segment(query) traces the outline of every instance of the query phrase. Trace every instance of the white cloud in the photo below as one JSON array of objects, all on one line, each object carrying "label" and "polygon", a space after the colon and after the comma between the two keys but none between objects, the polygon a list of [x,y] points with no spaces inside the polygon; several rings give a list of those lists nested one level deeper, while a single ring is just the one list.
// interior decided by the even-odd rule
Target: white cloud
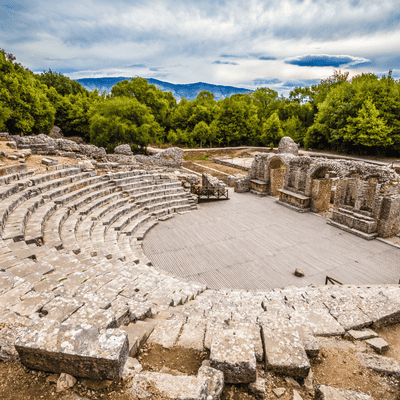
[{"label": "white cloud", "polygon": [[343,64],[315,63],[314,68],[307,65],[305,56],[325,57],[332,60],[342,56],[351,75],[361,73],[356,64],[370,60],[366,70],[376,73],[398,66],[400,33],[400,11],[395,0],[369,1],[287,0],[211,1],[178,0],[130,1],[116,0],[112,2],[101,0],[80,1],[76,0],[52,2],[41,0],[9,0],[18,8],[0,7],[0,47],[17,56],[17,60],[32,69],[72,69],[77,71],[70,74],[73,78],[101,76],[140,76],[157,78],[175,83],[205,82],[255,88],[254,79],[270,81],[276,78],[276,86],[291,82],[322,79],[331,74],[334,66]]}]

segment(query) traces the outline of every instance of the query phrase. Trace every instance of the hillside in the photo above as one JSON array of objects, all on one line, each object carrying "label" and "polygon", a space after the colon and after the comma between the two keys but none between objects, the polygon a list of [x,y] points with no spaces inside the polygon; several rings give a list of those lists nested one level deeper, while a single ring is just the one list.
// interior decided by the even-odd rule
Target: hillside
[{"label": "hillside", "polygon": [[[200,82],[189,84],[174,84],[150,78],[148,80],[149,84],[153,84],[160,89],[164,91],[171,92],[179,102],[183,96],[184,97],[189,100],[195,99],[198,93],[202,91],[209,91],[214,94],[215,100],[219,100],[237,93],[246,93],[252,90],[249,89],[229,86],[216,85]],[[84,78],[75,80],[88,90],[93,90],[97,88],[99,91],[109,93],[111,89],[116,83],[126,79],[130,81],[130,77],[103,77],[101,78]]]}]

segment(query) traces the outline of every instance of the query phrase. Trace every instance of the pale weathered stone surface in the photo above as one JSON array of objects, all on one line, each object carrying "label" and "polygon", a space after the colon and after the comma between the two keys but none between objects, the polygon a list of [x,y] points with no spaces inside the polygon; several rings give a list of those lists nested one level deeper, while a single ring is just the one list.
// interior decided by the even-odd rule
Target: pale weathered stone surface
[{"label": "pale weathered stone surface", "polygon": [[204,347],[204,341],[206,326],[206,320],[202,319],[190,319],[184,326],[181,334],[179,339],[177,343],[178,346],[190,349],[194,349],[199,351],[203,351]]},{"label": "pale weathered stone surface", "polygon": [[379,353],[386,351],[389,347],[389,345],[384,339],[380,338],[371,338],[373,339],[366,340],[366,343],[372,347],[373,349]]},{"label": "pale weathered stone surface", "polygon": [[175,319],[173,320],[166,320],[159,323],[155,328],[148,340],[148,343],[153,344],[158,344],[166,348],[170,348],[174,346],[178,338],[179,334],[185,320],[179,319]]},{"label": "pale weathered stone surface", "polygon": [[218,400],[224,388],[224,375],[221,371],[204,365],[199,368],[197,377],[201,379],[205,379],[207,381],[208,391],[208,395],[207,400]]},{"label": "pale weathered stone surface", "polygon": [[61,373],[57,383],[56,391],[59,392],[63,391],[69,388],[74,386],[77,381],[76,378],[70,375],[65,373]]},{"label": "pale weathered stone surface", "polygon": [[253,338],[248,336],[248,331],[244,329],[220,329],[215,331],[213,336],[210,355],[210,359],[211,367],[221,370],[224,374],[226,383],[248,383],[256,381],[256,361],[254,347]]},{"label": "pale weathered stone surface", "polygon": [[131,148],[132,147],[128,144],[122,144],[116,147],[115,146],[114,152],[115,154],[119,154],[128,155],[129,156],[133,154]]},{"label": "pale weathered stone surface", "polygon": [[15,340],[22,334],[27,330],[27,328],[13,325],[12,326],[6,327],[0,330],[0,360],[7,361],[16,361],[20,359],[14,345]]},{"label": "pale weathered stone surface", "polygon": [[295,390],[293,390],[293,396],[292,400],[303,400],[303,399],[299,393]]},{"label": "pale weathered stone surface", "polygon": [[262,377],[257,376],[256,381],[249,384],[249,391],[254,394],[257,398],[262,399],[264,399],[265,394],[266,390],[265,385],[265,379],[261,378]]},{"label": "pale weathered stone surface", "polygon": [[273,392],[277,398],[279,398],[283,396],[286,391],[286,389],[284,388],[275,388],[271,390],[273,391]]},{"label": "pale weathered stone surface", "polygon": [[128,341],[126,333],[117,329],[100,329],[87,325],[72,325],[49,320],[39,321],[32,324],[14,343],[22,363],[29,368],[60,373],[68,373],[77,377],[84,377],[92,379],[119,379],[122,373],[125,362],[128,356]]},{"label": "pale weathered stone surface", "polygon": [[315,396],[315,400],[374,400],[372,396],[359,392],[351,391],[322,385],[316,386]]},{"label": "pale weathered stone surface", "polygon": [[151,372],[144,372],[135,376],[132,382],[132,387],[127,391],[135,395],[140,392],[144,396],[150,385],[163,395],[171,399],[178,400],[206,400],[208,395],[207,384],[207,380],[204,378],[182,375],[184,376],[177,376],[166,374]]},{"label": "pale weathered stone surface", "polygon": [[310,370],[308,375],[304,380],[304,387],[308,390],[313,390],[314,386],[314,382],[313,373],[311,369]]},{"label": "pale weathered stone surface", "polygon": [[272,330],[263,324],[262,327],[262,332],[265,354],[265,367],[278,373],[303,378],[307,376],[310,369],[310,364],[299,335],[296,330],[286,333],[280,330]]},{"label": "pale weathered stone surface", "polygon": [[377,355],[364,353],[359,353],[358,356],[360,362],[362,366],[387,375],[392,375],[400,378],[400,366],[398,362],[393,358],[385,357]]},{"label": "pale weathered stone surface", "polygon": [[347,332],[353,339],[358,340],[363,340],[367,339],[374,338],[378,337],[377,333],[370,329],[365,329],[360,331],[354,330],[350,330]]}]

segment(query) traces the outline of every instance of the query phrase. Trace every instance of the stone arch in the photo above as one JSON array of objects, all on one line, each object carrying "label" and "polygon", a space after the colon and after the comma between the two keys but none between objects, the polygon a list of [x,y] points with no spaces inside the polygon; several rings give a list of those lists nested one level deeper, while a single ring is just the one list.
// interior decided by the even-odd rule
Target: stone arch
[{"label": "stone arch", "polygon": [[336,172],[339,178],[343,178],[345,173],[345,172],[339,163],[330,161],[322,161],[310,166],[308,173],[305,192],[307,196],[311,195],[312,184],[312,180],[317,178],[321,178],[326,175],[326,174],[330,169]]},{"label": "stone arch", "polygon": [[270,170],[272,169],[281,168],[283,165],[287,171],[288,167],[289,169],[289,165],[290,159],[294,156],[283,155],[277,154],[273,155],[267,159],[264,165],[264,177],[265,181],[269,183],[270,181]]}]

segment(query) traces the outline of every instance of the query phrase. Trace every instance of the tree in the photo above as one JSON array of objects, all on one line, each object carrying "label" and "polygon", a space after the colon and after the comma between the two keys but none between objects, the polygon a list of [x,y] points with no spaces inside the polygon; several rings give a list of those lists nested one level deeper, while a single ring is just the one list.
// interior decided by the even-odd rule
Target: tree
[{"label": "tree", "polygon": [[210,136],[210,129],[206,122],[202,121],[197,124],[196,125],[194,129],[193,134],[194,137],[199,139],[200,141],[200,148],[202,148],[203,140],[204,142],[208,140]]},{"label": "tree", "polygon": [[283,129],[282,129],[278,114],[275,112],[264,122],[262,126],[262,130],[261,141],[266,144],[273,143],[275,147],[278,144],[280,140],[284,135]]},{"label": "tree", "polygon": [[156,121],[146,105],[142,104],[134,97],[122,97],[110,98],[94,103],[91,107],[89,112],[90,118],[90,140],[93,144],[111,149],[115,148],[119,143],[130,143],[135,149],[146,147],[151,141],[156,140],[163,135],[163,130]]},{"label": "tree", "polygon": [[53,87],[61,96],[65,96],[71,94],[75,95],[79,93],[82,94],[87,94],[88,92],[80,83],[67,77],[60,73],[54,72],[50,69],[47,71],[45,71],[39,75],[35,75],[41,83],[46,85],[49,88]]},{"label": "tree", "polygon": [[383,118],[379,117],[380,114],[371,100],[367,99],[363,104],[356,117],[348,117],[347,124],[342,130],[342,132],[344,139],[358,146],[364,146],[380,148],[384,148],[390,146],[393,142],[390,136],[392,129],[388,127],[386,122]]},{"label": "tree", "polygon": [[134,97],[142,104],[146,105],[148,107],[155,119],[159,124],[167,133],[171,128],[171,116],[173,109],[176,105],[176,101],[171,92],[164,92],[152,84],[150,85],[146,79],[138,77],[130,79],[130,81],[126,80],[117,83],[111,90],[111,97]]},{"label": "tree", "polygon": [[47,96],[47,87],[38,81],[31,71],[24,69],[21,65],[14,62],[16,58],[0,49],[0,110],[2,114],[0,118],[0,122],[7,131],[12,134],[31,134],[48,133],[53,125],[55,116],[55,110]]}]

